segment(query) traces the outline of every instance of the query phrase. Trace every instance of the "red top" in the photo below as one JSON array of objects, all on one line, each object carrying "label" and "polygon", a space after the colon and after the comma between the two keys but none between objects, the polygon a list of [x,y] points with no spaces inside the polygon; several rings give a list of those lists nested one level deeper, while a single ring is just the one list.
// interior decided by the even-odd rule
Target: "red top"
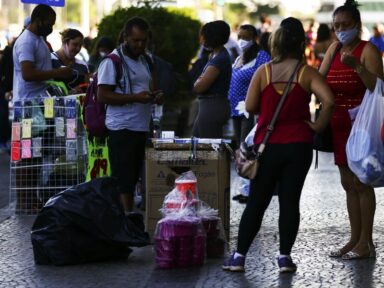
[{"label": "red top", "polygon": [[[343,110],[352,108],[358,106],[361,102],[366,90],[366,88],[364,84],[356,72],[351,68],[341,63],[341,55],[339,50],[336,54],[326,78],[329,85],[334,94],[335,100],[335,111],[333,115],[334,116]],[[363,49],[367,42],[368,41],[361,41],[355,49],[353,50],[352,55],[359,59],[360,59]]]},{"label": "red top", "polygon": [[[336,165],[347,165],[346,145],[352,126],[348,110],[361,104],[363,98],[366,90],[366,87],[356,72],[351,68],[341,63],[340,51],[336,53],[327,76],[327,81],[335,97],[335,109],[331,121],[331,122],[334,156]],[[351,53],[359,60],[367,41],[361,41]]]},{"label": "red top", "polygon": [[[311,100],[310,93],[301,87],[298,80],[303,71],[305,66],[302,66],[297,74],[295,81],[292,82],[291,87],[293,87],[287,96],[274,126],[274,129],[267,143],[279,143],[283,144],[290,143],[312,143],[313,141],[314,132],[305,121],[310,121],[310,113],[309,104]],[[273,85],[275,83],[288,83],[281,81],[277,82],[273,82],[268,83],[261,93],[260,108],[260,112],[258,120],[257,128],[254,139],[254,144],[260,144],[264,138],[267,128],[271,121],[275,110],[282,95],[277,91]],[[272,65],[268,65],[269,69],[269,79],[272,79]]]}]

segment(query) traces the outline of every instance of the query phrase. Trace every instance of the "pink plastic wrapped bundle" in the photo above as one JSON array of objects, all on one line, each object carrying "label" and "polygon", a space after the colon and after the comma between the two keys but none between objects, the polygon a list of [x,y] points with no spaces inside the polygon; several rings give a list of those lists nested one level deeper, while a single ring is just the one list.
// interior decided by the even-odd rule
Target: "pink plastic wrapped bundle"
[{"label": "pink plastic wrapped bundle", "polygon": [[181,218],[187,216],[195,216],[200,202],[198,199],[194,199],[192,193],[185,194],[179,190],[175,188],[169,193],[165,197],[162,208],[161,207],[160,211],[164,217],[170,216],[173,218]]},{"label": "pink plastic wrapped bundle", "polygon": [[201,222],[199,218],[193,217],[181,219],[168,218],[164,218],[158,222],[156,230],[156,238],[165,239],[185,237],[192,237],[196,235],[197,229]]},{"label": "pink plastic wrapped bundle", "polygon": [[206,232],[206,254],[207,258],[215,258],[222,257],[225,253],[227,248],[227,244],[222,225],[220,217],[219,218],[217,210],[213,209],[205,203],[201,201],[199,209],[197,214],[202,220],[203,226]]},{"label": "pink plastic wrapped bundle", "polygon": [[192,262],[193,247],[193,243],[194,237],[192,236],[188,236],[190,237],[182,237],[178,238],[179,242],[179,252],[177,260],[177,263],[178,267],[186,267],[190,266]]},{"label": "pink plastic wrapped bundle", "polygon": [[175,239],[166,239],[156,238],[155,241],[155,246],[156,254],[158,257],[165,258],[169,258],[173,259],[177,256],[178,248],[178,241]]},{"label": "pink plastic wrapped bundle", "polygon": [[201,234],[194,237],[193,242],[193,247],[192,264],[195,266],[199,266],[203,265],[205,261],[206,251],[206,237],[203,232]]},{"label": "pink plastic wrapped bundle", "polygon": [[207,238],[217,238],[220,234],[220,228],[218,224],[220,219],[221,218],[214,216],[212,216],[208,218],[202,218],[202,222],[206,232],[207,236]]},{"label": "pink plastic wrapped bundle", "polygon": [[[160,220],[157,226],[155,234],[155,240],[156,262],[158,267],[168,269],[178,267],[187,267],[193,265],[203,265],[205,258],[205,231],[202,225],[201,219],[194,217],[187,217],[178,219],[169,217]],[[201,243],[202,240],[204,244]]]},{"label": "pink plastic wrapped bundle", "polygon": [[175,259],[173,258],[163,258],[158,256],[157,255],[155,259],[158,267],[164,269],[171,269],[177,267],[176,264]]}]

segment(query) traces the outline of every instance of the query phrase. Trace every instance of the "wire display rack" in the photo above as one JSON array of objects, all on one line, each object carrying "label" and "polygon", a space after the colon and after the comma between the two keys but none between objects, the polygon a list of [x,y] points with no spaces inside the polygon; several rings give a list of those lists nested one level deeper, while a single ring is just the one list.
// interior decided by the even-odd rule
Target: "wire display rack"
[{"label": "wire display rack", "polygon": [[21,215],[32,215],[37,213],[49,198],[70,187],[85,181],[87,165],[87,135],[82,123],[78,96],[71,96],[28,99],[24,101],[15,101],[13,109],[10,172],[10,209]]}]

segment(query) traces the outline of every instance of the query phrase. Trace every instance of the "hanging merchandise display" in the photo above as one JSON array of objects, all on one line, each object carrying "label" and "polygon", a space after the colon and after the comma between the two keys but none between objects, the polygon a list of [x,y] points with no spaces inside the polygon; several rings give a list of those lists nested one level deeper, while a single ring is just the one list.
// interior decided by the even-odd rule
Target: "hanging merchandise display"
[{"label": "hanging merchandise display", "polygon": [[54,97],[29,99],[24,101],[15,101],[14,106],[14,114],[12,126],[10,176],[10,207],[15,209],[17,214],[36,214],[49,198],[71,186],[85,181],[87,156],[86,134],[80,116],[78,96],[72,95],[64,97]]}]

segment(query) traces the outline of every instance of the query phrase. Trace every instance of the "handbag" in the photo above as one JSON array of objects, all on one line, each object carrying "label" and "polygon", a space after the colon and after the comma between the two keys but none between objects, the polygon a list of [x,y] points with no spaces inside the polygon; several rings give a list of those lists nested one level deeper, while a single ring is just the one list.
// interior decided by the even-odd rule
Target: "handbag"
[{"label": "handbag", "polygon": [[42,99],[34,99],[31,101],[32,105],[32,128],[31,132],[33,137],[40,135],[43,132],[48,128],[45,117],[44,116],[43,110],[44,104],[42,103]]},{"label": "handbag", "polygon": [[[328,124],[323,131],[314,134],[313,148],[314,150],[324,152],[333,152],[332,130],[332,129],[329,123]],[[320,114],[321,108],[321,103],[317,109],[316,107],[315,114],[315,119],[317,119],[319,114]]]},{"label": "handbag", "polygon": [[265,148],[268,140],[274,128],[274,125],[286,98],[292,82],[301,64],[299,60],[285,88],[282,96],[275,110],[271,121],[268,126],[267,131],[260,145],[258,145],[257,149],[253,146],[248,146],[244,141],[240,145],[240,149],[236,150],[235,157],[235,168],[239,176],[251,180],[255,178],[257,174],[260,164],[260,159]]},{"label": "handbag", "polygon": [[[329,122],[328,124],[324,130],[320,132],[316,133],[315,132],[313,143],[313,149],[317,151],[326,152],[333,152],[332,130]],[[324,76],[325,78],[328,73],[338,51],[341,49],[342,45],[339,44],[336,48],[331,58],[331,61],[328,67]],[[316,109],[315,112],[315,119],[317,119],[321,111],[322,106],[321,102]],[[316,151],[316,164],[318,161],[318,155]],[[317,168],[317,163],[316,166]]]}]

